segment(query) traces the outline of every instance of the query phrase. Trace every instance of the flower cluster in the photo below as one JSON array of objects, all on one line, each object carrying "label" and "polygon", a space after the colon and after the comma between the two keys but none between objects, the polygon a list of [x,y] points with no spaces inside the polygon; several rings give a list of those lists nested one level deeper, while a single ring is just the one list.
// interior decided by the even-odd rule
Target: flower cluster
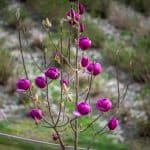
[{"label": "flower cluster", "polygon": [[[60,72],[58,68],[54,67],[51,67],[47,69],[44,73],[45,74],[41,76],[37,76],[35,79],[35,84],[38,88],[43,89],[48,86],[48,79],[55,80],[59,78],[60,74]],[[25,92],[29,90],[30,90],[31,86],[31,84],[30,80],[23,78],[24,79],[19,79],[16,84],[17,88],[17,92]],[[30,117],[34,119],[36,123],[40,123],[39,122],[42,118],[43,117],[43,113],[41,109],[37,108],[32,109],[29,113],[30,116],[32,116]],[[65,85],[65,80],[63,82]],[[67,85],[67,80],[66,83]]]},{"label": "flower cluster", "polygon": [[[60,74],[60,72],[58,68],[54,67],[52,67],[48,68],[45,72],[45,75],[39,76],[38,75],[35,79],[35,84],[37,87],[42,89],[46,87],[48,82],[47,83],[48,78],[52,80],[55,80],[59,78]],[[17,88],[17,91],[20,92],[24,92],[28,90],[29,90],[31,85],[29,80],[24,78],[25,79],[22,79],[18,80],[16,84]]]},{"label": "flower cluster", "polygon": [[[76,107],[76,111],[74,111],[74,115],[78,117],[84,116],[89,114],[90,113],[92,108],[91,107],[88,103],[84,101],[80,101],[77,105]],[[97,100],[96,105],[96,109],[102,112],[107,112],[111,110],[112,108],[112,102],[107,98],[101,98]],[[108,127],[110,130],[114,130],[118,125],[118,121],[117,118],[114,117],[112,118],[108,121]]]},{"label": "flower cluster", "polygon": [[[69,23],[72,26],[78,25],[78,26],[80,33],[81,34],[85,29],[85,25],[80,21],[81,19],[81,15],[85,12],[85,8],[83,4],[79,3],[78,7],[78,11],[76,11],[72,8],[68,11],[66,15]],[[90,59],[87,55],[83,55],[80,61],[81,66],[85,69],[87,73],[93,76],[95,76],[99,75],[102,71],[102,67],[100,63],[95,62],[91,60]],[[92,108],[91,107],[87,102],[83,100],[77,103],[76,110],[74,111],[74,115],[78,117],[84,116],[89,114],[90,113]],[[101,98],[97,100],[96,105],[96,109],[99,111],[103,112],[107,112],[111,110],[112,108],[112,102],[108,99],[110,98]],[[80,49],[84,52],[88,50],[92,46],[92,42],[89,37],[82,35],[80,35],[77,41],[77,44]],[[114,130],[118,125],[118,120],[114,117],[108,121],[108,127],[110,130]],[[70,2],[74,2],[77,0],[70,0]]]}]

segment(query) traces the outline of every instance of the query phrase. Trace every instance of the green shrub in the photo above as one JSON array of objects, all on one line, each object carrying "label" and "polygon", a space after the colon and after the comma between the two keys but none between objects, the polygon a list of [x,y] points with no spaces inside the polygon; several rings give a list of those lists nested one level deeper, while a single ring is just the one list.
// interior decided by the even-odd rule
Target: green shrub
[{"label": "green shrub", "polygon": [[150,36],[141,36],[139,37],[138,38],[137,43],[137,47],[141,52],[144,51],[149,52],[150,48]]},{"label": "green shrub", "polygon": [[150,122],[148,121],[140,120],[140,122],[139,120],[137,124],[138,128],[138,134],[143,137],[150,137]]},{"label": "green shrub", "polygon": [[[56,21],[56,18],[60,17],[64,17],[65,12],[67,11],[67,7],[69,6],[69,1],[67,0],[48,0],[40,1],[42,0],[37,0],[36,3],[34,1],[28,0],[27,1],[27,5],[31,6],[35,11],[43,17],[48,16],[51,20]],[[90,0],[81,0],[86,7],[88,12],[89,12],[94,16],[100,16],[105,18],[107,15],[107,11],[109,7],[109,4],[111,0],[95,0],[94,3]],[[59,5],[59,10],[58,8]]]},{"label": "green shrub", "polygon": [[93,23],[91,23],[87,21],[85,21],[85,30],[84,35],[88,36],[92,41],[92,47],[97,48],[103,47],[103,44],[105,40],[105,36],[101,29],[95,24]]},{"label": "green shrub", "polygon": [[149,15],[150,13],[150,6],[149,8],[150,4],[150,0],[116,0],[122,3],[126,3],[125,4],[132,7],[138,11],[139,11],[147,15]]},{"label": "green shrub", "polygon": [[108,13],[108,20],[114,25],[118,28],[125,30],[127,30],[132,31],[132,32],[136,30],[139,25],[141,17],[141,16],[134,11],[132,9],[125,6],[121,4],[116,2],[112,2],[110,5]]},{"label": "green shrub", "polygon": [[149,62],[150,58],[150,52],[139,51],[132,48],[133,47],[128,47],[125,43],[121,42],[117,43],[113,41],[108,41],[106,42],[105,43],[104,49],[102,52],[103,55],[106,60],[113,65],[116,66],[121,69],[127,72],[129,72],[134,79],[141,82],[150,82],[150,75],[149,77],[150,71],[150,66]]},{"label": "green shrub", "polygon": [[4,50],[0,50],[0,61],[1,59],[0,68],[0,84],[6,84],[7,81],[12,74],[13,72],[13,61],[10,54],[6,51]]},{"label": "green shrub", "polygon": [[8,2],[8,0],[1,0],[0,3],[0,10],[5,8],[7,6]]},{"label": "green shrub", "polygon": [[35,1],[27,0],[27,5],[28,5],[37,13],[43,18],[45,17],[49,17],[50,19],[50,21],[54,22],[52,23],[56,23],[58,22],[60,18],[64,17],[65,14],[67,10],[67,6],[69,6],[69,1],[67,0],[46,0],[42,1],[40,0],[36,0],[36,3]]},{"label": "green shrub", "polygon": [[86,7],[88,12],[92,14],[94,16],[101,16],[102,18],[106,18],[107,17],[107,13],[109,8],[109,3],[110,5],[111,0],[95,0],[94,2],[91,0],[85,0],[87,1],[83,0],[81,1],[86,5],[84,6],[88,6]]}]

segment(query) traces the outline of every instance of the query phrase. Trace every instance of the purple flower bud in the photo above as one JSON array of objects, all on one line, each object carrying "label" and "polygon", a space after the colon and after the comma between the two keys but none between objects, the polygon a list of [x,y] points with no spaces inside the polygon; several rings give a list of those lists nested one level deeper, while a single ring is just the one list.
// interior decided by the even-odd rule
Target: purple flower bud
[{"label": "purple flower bud", "polygon": [[83,36],[79,38],[79,47],[84,51],[90,48],[92,43],[90,39],[87,37],[83,37]]},{"label": "purple flower bud", "polygon": [[96,103],[96,108],[99,110],[103,112],[105,112],[109,111],[112,107],[112,102],[107,98],[100,98]]},{"label": "purple flower bud", "polygon": [[72,18],[74,18],[76,14],[74,9],[71,8],[69,14],[68,15]]},{"label": "purple flower bud", "polygon": [[17,88],[18,93],[19,92],[22,92],[27,91],[30,87],[30,81],[26,79],[21,79],[19,80],[18,80],[16,84]]},{"label": "purple flower bud", "polygon": [[67,18],[68,19],[70,24],[73,25],[74,25],[78,22],[80,21],[80,15],[77,11],[76,13],[74,9],[70,9],[66,14]]},{"label": "purple flower bud", "polygon": [[79,22],[80,20],[80,14],[76,12],[75,15],[75,20]]},{"label": "purple flower bud", "polygon": [[63,85],[68,86],[69,85],[69,81],[64,79],[60,80],[60,83]]},{"label": "purple flower bud", "polygon": [[47,84],[47,80],[45,76],[38,76],[37,78],[36,76],[35,82],[36,86],[40,88],[45,88]]},{"label": "purple flower bud", "polygon": [[29,113],[29,116],[36,121],[37,124],[43,117],[43,113],[41,109],[35,108],[33,109],[31,109]]},{"label": "purple flower bud", "polygon": [[60,137],[56,134],[52,134],[52,137],[53,141],[57,141],[59,138]]},{"label": "purple flower bud", "polygon": [[80,23],[80,32],[84,32],[85,28],[85,25],[82,23]]},{"label": "purple flower bud", "polygon": [[93,71],[94,65],[94,63],[89,63],[87,67],[87,71],[90,73],[94,72]]},{"label": "purple flower bud", "polygon": [[101,64],[97,63],[90,63],[87,67],[88,72],[93,74],[95,76],[101,73],[102,72],[102,68]]},{"label": "purple flower bud", "polygon": [[113,117],[109,120],[108,124],[108,128],[111,130],[113,130],[118,126],[119,122],[117,118]]},{"label": "purple flower bud", "polygon": [[101,73],[102,71],[102,69],[101,64],[97,63],[95,63],[94,66],[93,75],[95,76]]},{"label": "purple flower bud", "polygon": [[83,4],[81,3],[79,3],[79,14],[81,15],[85,12],[85,8]]},{"label": "purple flower bud", "polygon": [[87,56],[83,56],[81,60],[81,63],[82,67],[86,67],[87,66],[89,62],[89,58]]},{"label": "purple flower bud", "polygon": [[51,67],[47,69],[45,73],[46,77],[47,77],[54,80],[58,79],[60,75],[60,73],[58,69],[59,68],[53,67]]},{"label": "purple flower bud", "polygon": [[82,101],[78,103],[76,107],[76,112],[75,110],[74,115],[79,117],[82,116],[89,114],[91,111],[91,106],[85,102],[83,101]]}]

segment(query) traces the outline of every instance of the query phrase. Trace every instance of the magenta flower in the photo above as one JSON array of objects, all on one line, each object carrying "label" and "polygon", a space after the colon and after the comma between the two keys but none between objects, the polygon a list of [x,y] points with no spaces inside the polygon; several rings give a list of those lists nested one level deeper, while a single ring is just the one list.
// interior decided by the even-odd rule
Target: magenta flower
[{"label": "magenta flower", "polygon": [[33,108],[35,109],[31,109],[29,113],[29,116],[33,119],[34,119],[36,123],[40,123],[38,122],[43,118],[43,114],[42,110],[38,108]]},{"label": "magenta flower", "polygon": [[118,126],[119,122],[117,118],[116,117],[112,117],[109,121],[108,124],[108,128],[111,130],[113,130]]},{"label": "magenta flower", "polygon": [[60,84],[67,86],[69,85],[69,81],[64,79],[62,79],[61,81],[60,79]]},{"label": "magenta flower", "polygon": [[107,98],[100,98],[96,103],[96,108],[99,110],[103,112],[105,112],[109,111],[112,107],[112,102]]},{"label": "magenta flower", "polygon": [[79,39],[79,47],[84,51],[90,48],[92,43],[90,39],[87,37],[81,36]]},{"label": "magenta flower", "polygon": [[87,66],[89,62],[89,58],[87,56],[83,56],[81,59],[81,63],[82,67],[86,67]]},{"label": "magenta flower", "polygon": [[16,84],[17,88],[18,93],[19,92],[22,92],[27,91],[30,87],[30,81],[26,79],[21,79],[19,80],[18,80]]},{"label": "magenta flower", "polygon": [[73,25],[74,25],[78,22],[80,21],[80,15],[77,11],[76,13],[75,10],[71,8],[66,14],[67,18],[68,19],[70,24]]},{"label": "magenta flower", "polygon": [[38,76],[37,78],[36,76],[35,82],[36,86],[40,88],[45,88],[47,85],[47,80],[45,76]]},{"label": "magenta flower", "polygon": [[87,66],[87,70],[90,74],[91,73],[95,76],[101,73],[102,72],[102,68],[101,64],[97,63],[91,63]]},{"label": "magenta flower", "polygon": [[80,27],[79,31],[80,29],[80,32],[84,32],[85,29],[85,25],[82,23],[81,22],[79,27]]},{"label": "magenta flower", "polygon": [[83,101],[82,101],[78,103],[76,107],[76,112],[75,110],[74,115],[79,117],[82,116],[89,114],[91,111],[91,106],[85,102]]},{"label": "magenta flower", "polygon": [[59,70],[57,70],[59,69],[55,67],[51,67],[47,69],[45,73],[46,77],[51,78],[49,79],[55,80],[59,78],[60,74]]},{"label": "magenta flower", "polygon": [[85,8],[83,4],[81,3],[79,3],[79,14],[81,15],[85,12]]}]

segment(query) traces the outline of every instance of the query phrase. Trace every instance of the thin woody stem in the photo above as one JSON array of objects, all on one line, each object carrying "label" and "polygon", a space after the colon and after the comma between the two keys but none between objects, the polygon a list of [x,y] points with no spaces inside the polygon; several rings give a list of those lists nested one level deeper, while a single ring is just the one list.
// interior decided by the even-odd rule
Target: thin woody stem
[{"label": "thin woody stem", "polygon": [[51,43],[54,49],[55,47],[55,50],[58,50],[58,48],[55,43],[54,43],[52,38],[51,35],[50,31],[48,31],[48,35]]},{"label": "thin woody stem", "polygon": [[[21,56],[22,60],[23,66],[25,73],[26,78],[29,80],[29,78],[26,66],[23,52],[22,45],[21,36],[21,32],[19,29],[18,31],[19,43]],[[30,87],[29,89],[30,97],[32,100],[35,106],[33,95]]]},{"label": "thin woody stem", "polygon": [[[36,69],[39,69],[40,72],[43,72],[42,68],[38,65],[33,56],[31,52],[31,50],[29,53],[34,65],[38,68]],[[27,38],[24,32],[23,31],[23,35],[25,39],[27,47],[28,45],[29,47],[29,43]]]},{"label": "thin woody stem", "polygon": [[119,72],[117,66],[116,68],[116,72],[117,86],[117,94],[118,92],[117,101],[117,106],[119,109],[120,101],[120,90],[119,77]]},{"label": "thin woody stem", "polygon": [[92,73],[91,73],[89,85],[89,87],[86,98],[85,99],[85,103],[87,101],[90,94],[91,89],[92,85],[92,81],[93,77]]},{"label": "thin woody stem", "polygon": [[25,59],[24,58],[22,46],[21,35],[21,31],[20,30],[18,31],[19,37],[19,43],[21,56],[24,70],[25,72],[26,78],[29,79],[26,67],[25,63]]},{"label": "thin woody stem", "polygon": [[[60,83],[61,85],[61,91],[60,95],[61,99],[59,106],[59,111],[56,123],[54,124],[57,125],[58,124],[60,117],[62,109],[63,93],[62,83]],[[62,32],[62,24],[61,26],[61,30],[60,43],[61,55],[63,55],[63,45]],[[61,69],[60,77],[61,75],[60,79],[61,77],[61,81],[62,81],[63,77],[62,67]],[[63,58],[61,57],[60,63],[61,62],[63,68]],[[63,113],[64,113],[64,112],[63,111]]]},{"label": "thin woody stem", "polygon": [[[75,105],[75,110],[78,102],[79,94],[78,96],[79,88],[79,82],[78,67],[78,57],[79,47],[77,43],[76,50],[76,63],[75,61],[76,65],[75,64],[76,68],[76,75],[75,80],[76,88],[75,86],[76,90],[76,94]],[[75,122],[75,132],[74,134],[75,138],[74,145],[74,150],[77,150],[78,148],[78,137],[79,139],[78,135],[79,137],[78,124],[78,119],[76,119]],[[79,39],[79,35],[80,33],[79,29],[79,25],[77,22],[77,41]],[[79,0],[77,2],[78,7],[77,8],[79,13]]]},{"label": "thin woody stem", "polygon": [[62,150],[65,150],[65,146],[58,131],[57,130],[56,126],[55,128],[54,126],[54,130],[58,136],[58,139]]},{"label": "thin woody stem", "polygon": [[92,122],[87,125],[87,127],[81,130],[80,131],[80,132],[84,132],[85,131],[90,127],[94,124],[92,123],[95,123],[101,116],[100,114],[99,116],[95,118]]},{"label": "thin woody stem", "polygon": [[[53,125],[54,123],[54,121],[51,110],[51,105],[49,99],[49,87],[47,84],[46,91],[46,100],[48,105],[48,109],[50,117],[50,120],[51,118]],[[46,53],[44,49],[43,54],[44,64],[45,70],[47,65],[46,57]]]},{"label": "thin woody stem", "polygon": [[45,119],[42,120],[46,121],[44,122],[48,124],[48,126],[44,125],[41,125],[48,128],[63,127],[66,126],[69,122],[69,117],[67,117],[67,121],[65,123],[57,125],[55,124],[56,125],[52,125]]}]

